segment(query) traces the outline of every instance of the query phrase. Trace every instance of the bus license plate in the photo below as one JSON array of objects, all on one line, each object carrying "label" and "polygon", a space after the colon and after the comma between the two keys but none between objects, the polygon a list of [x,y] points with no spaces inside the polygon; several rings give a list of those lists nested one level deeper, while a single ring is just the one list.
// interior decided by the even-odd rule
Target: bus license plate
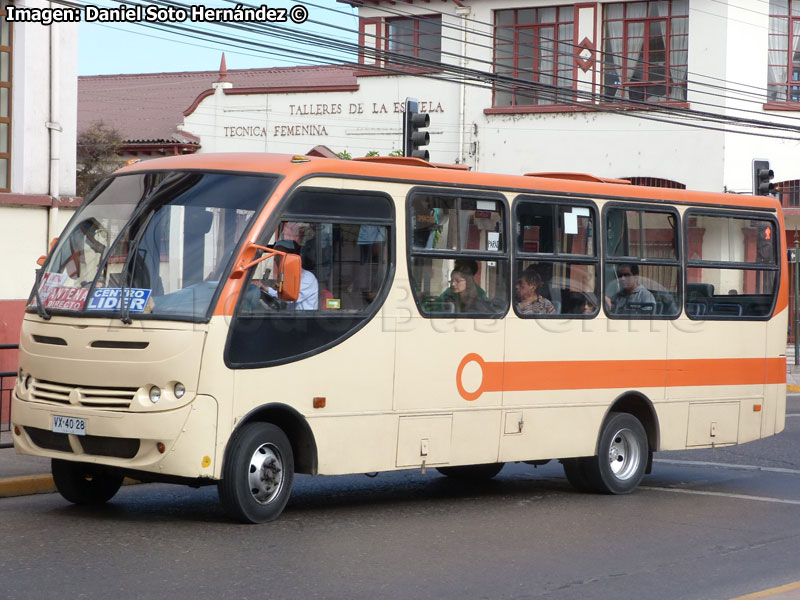
[{"label": "bus license plate", "polygon": [[72,434],[81,436],[86,435],[86,421],[82,418],[69,417],[54,415],[53,414],[52,431],[56,433]]}]

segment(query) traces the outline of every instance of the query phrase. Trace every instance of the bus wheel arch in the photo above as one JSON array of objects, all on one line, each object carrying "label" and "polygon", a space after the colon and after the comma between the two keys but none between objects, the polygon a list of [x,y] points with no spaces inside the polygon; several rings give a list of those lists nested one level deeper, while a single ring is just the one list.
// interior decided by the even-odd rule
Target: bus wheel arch
[{"label": "bus wheel arch", "polygon": [[[294,467],[296,473],[316,475],[318,471],[318,458],[317,447],[314,435],[307,421],[300,413],[290,406],[280,403],[272,403],[258,407],[241,419],[231,437],[240,429],[248,423],[257,422],[270,423],[280,428],[289,439],[294,457]],[[225,461],[229,460],[229,448],[225,450]]]},{"label": "bus wheel arch", "polygon": [[[609,419],[610,414],[616,412],[627,413],[637,418],[644,428],[647,435],[649,454],[650,456],[659,449],[660,441],[660,429],[657,414],[651,400],[642,393],[633,391],[622,394],[611,404],[603,418],[603,424]],[[649,460],[647,473],[650,473],[651,460]],[[600,440],[598,435],[596,449],[598,449]]]}]

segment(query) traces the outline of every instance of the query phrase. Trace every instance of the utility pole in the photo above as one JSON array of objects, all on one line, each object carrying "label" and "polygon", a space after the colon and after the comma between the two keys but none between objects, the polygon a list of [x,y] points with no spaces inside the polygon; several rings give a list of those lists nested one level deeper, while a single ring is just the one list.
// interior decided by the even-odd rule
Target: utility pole
[{"label": "utility pole", "polygon": [[800,299],[798,295],[800,291],[800,282],[798,279],[800,276],[800,263],[798,253],[800,250],[800,238],[796,226],[794,238],[794,287],[794,322],[793,326],[794,340],[795,366],[800,365],[800,332],[798,328],[800,325],[800,316],[799,312],[800,304]]}]

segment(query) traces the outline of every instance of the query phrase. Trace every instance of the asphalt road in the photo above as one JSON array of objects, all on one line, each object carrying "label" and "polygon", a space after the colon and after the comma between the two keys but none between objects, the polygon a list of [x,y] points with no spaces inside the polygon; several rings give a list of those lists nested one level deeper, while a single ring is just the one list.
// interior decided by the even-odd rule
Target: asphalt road
[{"label": "asphalt road", "polygon": [[800,399],[792,399],[786,432],[775,437],[729,449],[658,454],[654,470],[635,494],[619,497],[580,494],[571,490],[557,462],[535,469],[527,465],[507,465],[495,480],[477,486],[451,481],[430,470],[381,474],[373,479],[364,476],[299,478],[291,502],[278,522],[252,527],[231,523],[219,507],[215,488],[192,489],[165,485],[128,486],[101,510],[70,506],[56,494],[0,499],[0,599],[24,598],[315,599],[609,599],[728,599],[800,580]]}]

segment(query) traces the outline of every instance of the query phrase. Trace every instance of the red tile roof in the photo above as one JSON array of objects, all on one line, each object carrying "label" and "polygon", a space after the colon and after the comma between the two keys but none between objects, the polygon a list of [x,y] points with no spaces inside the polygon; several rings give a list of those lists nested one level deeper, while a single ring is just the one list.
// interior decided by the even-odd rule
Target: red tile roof
[{"label": "red tile roof", "polygon": [[[197,143],[197,138],[178,131],[176,125],[183,121],[183,113],[192,106],[199,95],[212,89],[212,84],[219,79],[220,71],[187,72],[117,75],[83,76],[78,78],[78,132],[97,120],[113,126],[120,132],[126,143]],[[265,90],[272,92],[288,91],[301,92],[306,88],[310,91],[339,86],[357,86],[355,66],[312,66],[237,70],[227,70],[227,80],[233,84],[234,93],[246,88]]]}]

